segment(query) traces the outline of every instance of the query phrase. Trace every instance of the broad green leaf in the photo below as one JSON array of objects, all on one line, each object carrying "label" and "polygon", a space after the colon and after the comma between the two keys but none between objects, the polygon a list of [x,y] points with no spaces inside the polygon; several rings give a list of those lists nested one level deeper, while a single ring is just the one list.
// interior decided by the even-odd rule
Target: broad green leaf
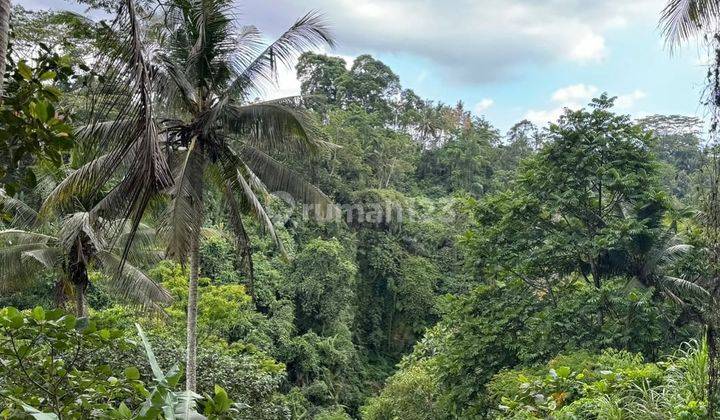
[{"label": "broad green leaf", "polygon": [[36,306],[31,312],[31,314],[32,318],[36,321],[44,321],[45,319],[45,312],[43,308],[39,306]]},{"label": "broad green leaf", "polygon": [[32,69],[28,66],[24,59],[18,62],[18,71],[21,76],[26,80],[31,80],[33,75],[32,73]]},{"label": "broad green leaf", "polygon": [[50,80],[55,78],[57,74],[53,71],[46,71],[40,75],[39,80],[43,81]]},{"label": "broad green leaf", "polygon": [[214,388],[215,394],[214,401],[216,410],[217,410],[216,414],[223,413],[227,411],[230,407],[232,403],[228,396],[227,392],[220,386],[216,384]]},{"label": "broad green leaf", "polygon": [[23,410],[32,417],[37,420],[58,420],[58,416],[53,413],[48,413],[42,412],[35,408],[12,396],[8,396],[9,399],[13,401],[22,406]]},{"label": "broad green leaf", "polygon": [[132,418],[132,411],[126,406],[124,402],[121,402],[121,403],[117,411],[117,414],[121,417],[119,418],[124,418],[128,419]]},{"label": "broad green leaf", "polygon": [[570,368],[565,366],[561,366],[556,369],[556,373],[559,378],[567,378],[569,377],[571,373],[571,369]]},{"label": "broad green leaf", "polygon": [[139,371],[136,367],[132,366],[127,368],[126,368],[124,372],[125,373],[125,377],[130,380],[139,380],[140,378],[140,373]]},{"label": "broad green leaf", "polygon": [[136,323],[135,325],[137,329],[145,350],[147,358],[153,372],[155,379],[160,382],[165,382],[165,376],[157,361],[151,346],[141,326]]}]

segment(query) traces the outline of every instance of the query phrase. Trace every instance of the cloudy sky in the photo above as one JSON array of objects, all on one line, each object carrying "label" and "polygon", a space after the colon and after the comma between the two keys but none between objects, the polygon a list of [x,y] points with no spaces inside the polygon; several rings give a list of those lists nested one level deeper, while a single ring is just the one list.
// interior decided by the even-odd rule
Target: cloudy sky
[{"label": "cloudy sky", "polygon": [[[698,100],[706,68],[702,65],[704,55],[696,45],[689,45],[671,55],[664,46],[657,25],[658,16],[666,0],[270,0],[240,0],[237,7],[243,23],[256,25],[269,37],[277,35],[310,9],[322,11],[333,28],[338,46],[330,53],[350,58],[363,53],[370,53],[388,64],[400,76],[403,86],[411,88],[424,97],[455,104],[459,100],[503,130],[526,117],[541,125],[557,116],[565,106],[576,107],[605,91],[618,98],[618,110],[636,116],[658,113],[704,116]],[[280,85],[275,95],[297,93],[299,86],[291,69],[280,76]],[[14,0],[28,8],[77,7],[63,0]]]}]

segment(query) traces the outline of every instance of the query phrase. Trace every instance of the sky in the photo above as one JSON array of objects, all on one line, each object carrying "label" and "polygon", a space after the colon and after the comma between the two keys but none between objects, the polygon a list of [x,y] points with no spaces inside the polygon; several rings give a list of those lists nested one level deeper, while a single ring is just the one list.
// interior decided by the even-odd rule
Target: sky
[{"label": "sky", "polygon": [[[336,48],[324,52],[351,60],[358,55],[368,53],[388,64],[399,76],[403,87],[412,89],[422,97],[453,104],[460,100],[471,110],[504,131],[523,118],[542,126],[556,118],[564,107],[578,108],[603,92],[617,97],[616,110],[637,118],[652,114],[677,114],[704,117],[704,109],[698,105],[706,70],[704,51],[695,43],[689,43],[671,54],[664,44],[658,25],[658,18],[666,0],[271,0],[244,0],[237,3],[237,12],[242,24],[254,24],[270,39],[279,35],[297,19],[312,10],[323,13],[336,39]],[[284,69],[278,77],[279,86],[267,96],[274,97],[300,93],[293,69]],[[27,8],[70,8],[83,11],[70,0],[14,0]]]}]

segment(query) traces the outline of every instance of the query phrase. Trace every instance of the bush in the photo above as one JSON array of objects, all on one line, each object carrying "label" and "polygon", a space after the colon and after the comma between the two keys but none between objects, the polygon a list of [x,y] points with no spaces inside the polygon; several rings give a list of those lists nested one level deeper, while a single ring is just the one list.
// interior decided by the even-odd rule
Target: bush
[{"label": "bush", "polygon": [[438,385],[432,372],[424,362],[401,371],[389,379],[381,395],[371,398],[361,410],[363,419],[372,420],[412,419],[417,420],[435,420],[445,418],[438,402],[436,392]]},{"label": "bush", "polygon": [[707,370],[707,349],[696,344],[686,344],[676,355],[663,362],[653,363],[644,362],[642,355],[609,349],[599,354],[577,352],[558,356],[543,367],[502,371],[494,376],[487,387],[488,399],[492,407],[490,415],[497,418],[672,418],[703,418],[706,414],[704,396],[702,386],[707,378],[696,373]]},{"label": "bush", "polygon": [[46,311],[40,307],[22,313],[11,306],[0,310],[0,395],[3,401],[2,417],[22,418],[24,413],[32,407],[40,411],[53,413],[62,418],[86,418],[96,411],[107,412],[114,409],[122,402],[129,405],[138,404],[145,398],[147,392],[133,367],[128,367],[123,375],[123,370],[114,370],[107,364],[94,364],[88,363],[97,351],[110,347],[122,351],[132,347],[132,343],[126,339],[122,331],[115,329],[98,329],[92,321],[81,327],[74,316],[64,314],[61,310]]},{"label": "bush", "polygon": [[[148,338],[138,326],[143,347],[138,347],[122,330],[97,327],[93,320],[81,327],[74,317],[58,310],[46,311],[39,307],[25,313],[11,307],[0,310],[0,394],[3,410],[0,414],[3,418],[57,418],[81,419],[100,417],[154,419],[167,410],[178,412],[186,406],[211,418],[274,419],[289,417],[288,410],[276,402],[276,390],[283,377],[283,366],[266,357],[236,346],[224,347],[215,343],[203,348],[199,355],[198,391],[206,395],[175,391],[184,373],[177,363],[183,360],[182,343],[167,337],[154,339],[158,352],[156,357]],[[229,397],[225,387],[243,397],[243,404],[235,404]]]}]

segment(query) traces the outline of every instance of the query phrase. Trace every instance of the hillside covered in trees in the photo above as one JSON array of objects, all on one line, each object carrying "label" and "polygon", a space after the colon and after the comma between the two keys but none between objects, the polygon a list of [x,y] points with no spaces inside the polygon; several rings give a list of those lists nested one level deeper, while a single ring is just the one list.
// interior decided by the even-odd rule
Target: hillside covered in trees
[{"label": "hillside covered in trees", "polygon": [[[704,120],[678,115],[656,115],[635,119],[616,110],[614,96],[602,93],[580,109],[568,109],[546,128],[523,119],[504,133],[461,103],[448,104],[423,98],[405,86],[390,66],[368,54],[348,60],[318,51],[336,42],[323,17],[311,11],[271,43],[233,11],[233,2],[220,0],[119,1],[83,0],[103,21],[69,12],[12,8],[0,127],[0,417],[48,419],[408,419],[553,418],[672,419],[710,418],[718,416],[720,224],[718,150]],[[293,66],[301,85],[300,97],[261,100],[280,66]],[[686,35],[697,17],[684,21]]]}]

